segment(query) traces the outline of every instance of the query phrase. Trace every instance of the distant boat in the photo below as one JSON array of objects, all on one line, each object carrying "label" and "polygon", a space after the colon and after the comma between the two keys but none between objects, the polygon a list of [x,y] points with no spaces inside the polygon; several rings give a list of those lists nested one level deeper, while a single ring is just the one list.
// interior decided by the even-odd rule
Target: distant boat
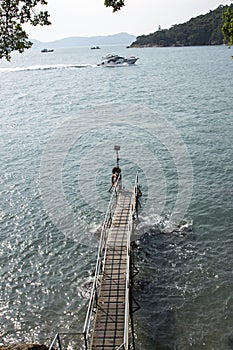
[{"label": "distant boat", "polygon": [[100,47],[98,46],[92,46],[91,49],[100,49]]},{"label": "distant boat", "polygon": [[53,49],[45,49],[47,48],[43,49],[40,51],[43,53],[53,52],[55,50]]}]

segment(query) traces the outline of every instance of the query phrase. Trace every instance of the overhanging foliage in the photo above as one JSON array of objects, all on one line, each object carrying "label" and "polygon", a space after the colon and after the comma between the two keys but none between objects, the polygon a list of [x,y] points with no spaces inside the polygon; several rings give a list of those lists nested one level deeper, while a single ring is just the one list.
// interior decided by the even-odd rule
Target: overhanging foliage
[{"label": "overhanging foliage", "polygon": [[43,0],[0,0],[0,58],[4,57],[9,61],[11,57],[10,52],[15,50],[21,53],[26,49],[30,48],[32,44],[28,39],[28,35],[22,27],[24,23],[29,23],[33,26],[42,25],[47,25],[51,24],[48,19],[49,15],[47,11],[37,11],[36,8],[39,5],[47,5],[47,1]]},{"label": "overhanging foliage", "polygon": [[115,12],[121,9],[124,5],[124,0],[105,0],[104,5],[107,7],[111,7],[113,8],[113,12]]}]

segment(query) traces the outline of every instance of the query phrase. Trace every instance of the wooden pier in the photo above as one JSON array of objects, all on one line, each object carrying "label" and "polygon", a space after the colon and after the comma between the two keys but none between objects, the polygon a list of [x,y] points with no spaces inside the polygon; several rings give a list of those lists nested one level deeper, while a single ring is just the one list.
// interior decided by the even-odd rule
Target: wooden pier
[{"label": "wooden pier", "polygon": [[106,250],[100,288],[99,293],[92,339],[91,346],[92,350],[128,349],[128,335],[129,313],[129,256],[131,225],[135,204],[133,200],[133,191],[120,190],[118,196],[116,207],[108,235],[106,246]]}]

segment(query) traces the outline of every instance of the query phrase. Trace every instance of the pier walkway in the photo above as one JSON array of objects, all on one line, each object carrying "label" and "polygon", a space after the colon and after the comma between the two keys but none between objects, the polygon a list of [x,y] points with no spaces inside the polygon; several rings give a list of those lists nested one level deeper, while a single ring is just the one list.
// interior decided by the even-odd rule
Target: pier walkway
[{"label": "pier walkway", "polygon": [[127,190],[122,187],[120,176],[114,185],[112,193],[101,230],[101,234],[98,249],[93,285],[90,297],[83,329],[83,332],[69,333],[57,333],[48,350],[52,350],[55,344],[58,344],[59,350],[63,350],[63,343],[65,343],[65,337],[76,336],[80,336],[84,344],[83,350],[129,350],[130,321],[130,243],[137,209],[138,199],[138,175],[136,175],[134,186],[132,190]]},{"label": "pier walkway", "polygon": [[108,235],[106,246],[106,250],[99,294],[92,340],[91,349],[95,350],[106,349],[128,349],[129,297],[129,260],[130,238],[132,215],[134,203],[132,202],[133,192],[120,190],[115,211]]},{"label": "pier walkway", "polygon": [[[92,293],[90,300],[83,332],[86,336],[86,348],[93,350],[121,350],[128,350],[129,342],[129,332],[130,316],[129,318],[130,300],[129,292],[130,284],[130,242],[133,229],[135,212],[137,208],[138,180],[138,175],[136,175],[134,186],[132,190],[127,190],[123,188],[120,178],[116,183],[111,197],[102,228],[99,246]],[[90,340],[87,339],[91,333]]]}]

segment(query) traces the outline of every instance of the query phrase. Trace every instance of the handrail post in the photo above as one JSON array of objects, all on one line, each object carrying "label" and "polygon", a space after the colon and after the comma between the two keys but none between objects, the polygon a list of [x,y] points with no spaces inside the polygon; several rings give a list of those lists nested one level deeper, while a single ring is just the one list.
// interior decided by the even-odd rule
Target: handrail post
[{"label": "handrail post", "polygon": [[61,350],[62,350],[61,341],[59,333],[58,332],[57,337],[59,348]]},{"label": "handrail post", "polygon": [[88,345],[86,332],[84,332],[84,340],[85,346],[85,350],[88,350]]}]

